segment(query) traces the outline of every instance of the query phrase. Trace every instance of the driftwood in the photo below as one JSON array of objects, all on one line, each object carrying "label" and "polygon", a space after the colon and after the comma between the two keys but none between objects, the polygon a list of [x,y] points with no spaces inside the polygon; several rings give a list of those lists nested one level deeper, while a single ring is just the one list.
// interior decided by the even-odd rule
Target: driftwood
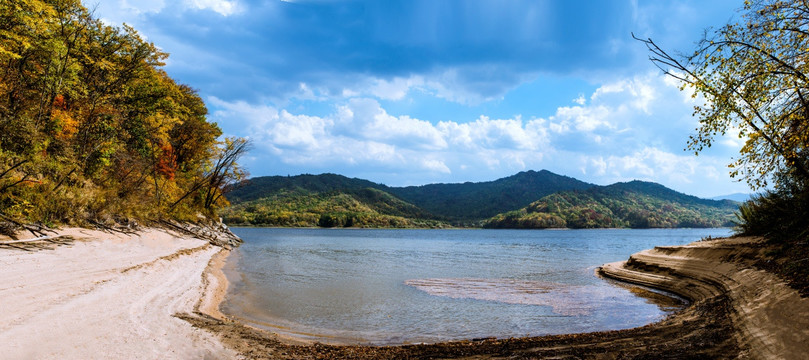
[{"label": "driftwood", "polygon": [[[39,237],[44,236],[49,232],[55,234],[56,232],[40,224],[24,224],[17,221],[10,217],[0,213],[0,218],[15,225],[20,228],[24,229],[28,231],[35,236]],[[12,239],[16,239],[16,236],[11,235]]]},{"label": "driftwood", "polygon": [[174,231],[208,241],[213,245],[229,249],[239,246],[242,240],[234,234],[223,224],[207,224],[181,223],[164,219],[159,219],[156,223]]},{"label": "driftwood", "polygon": [[36,238],[26,239],[14,240],[4,241],[0,241],[0,245],[6,245],[20,243],[24,243],[42,241],[47,241],[54,242],[53,239],[66,238],[70,238],[69,236],[65,235],[59,235],[57,236],[41,236]]},{"label": "driftwood", "polygon": [[57,246],[71,244],[74,239],[71,235],[57,235],[53,236],[47,235],[49,236],[41,236],[36,238],[12,240],[0,241],[0,248],[12,248],[20,250],[29,251],[40,250],[44,249],[48,250],[52,250],[55,248],[42,243],[44,242],[48,242]]},{"label": "driftwood", "polygon": [[98,221],[92,220],[86,220],[91,224],[100,230],[112,233],[120,233],[130,235],[135,234],[138,232],[130,227],[120,226],[115,226],[117,227],[110,226]]}]

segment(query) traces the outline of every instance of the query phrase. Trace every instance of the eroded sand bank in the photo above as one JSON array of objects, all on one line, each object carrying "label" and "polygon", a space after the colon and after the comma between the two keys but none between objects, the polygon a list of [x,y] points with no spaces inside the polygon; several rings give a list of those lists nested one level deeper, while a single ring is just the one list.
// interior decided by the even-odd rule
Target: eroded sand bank
[{"label": "eroded sand bank", "polygon": [[603,275],[667,290],[698,301],[724,296],[729,297],[729,314],[734,330],[734,338],[745,349],[739,355],[759,359],[805,359],[809,351],[809,298],[801,298],[798,292],[791,288],[774,274],[754,267],[755,260],[763,258],[766,247],[763,240],[755,238],[732,238],[698,242],[683,246],[659,247],[633,254],[628,261],[603,265],[600,270]]}]

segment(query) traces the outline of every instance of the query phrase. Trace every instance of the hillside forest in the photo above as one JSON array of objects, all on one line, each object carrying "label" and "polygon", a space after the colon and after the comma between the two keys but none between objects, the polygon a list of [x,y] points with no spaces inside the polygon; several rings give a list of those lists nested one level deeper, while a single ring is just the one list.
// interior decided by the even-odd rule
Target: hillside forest
[{"label": "hillside forest", "polygon": [[439,228],[446,227],[476,227],[533,229],[556,228],[656,228],[732,226],[738,203],[726,200],[721,201],[702,199],[676,192],[659,184],[637,181],[598,186],[543,170],[539,172],[527,171],[491,182],[453,184],[435,184],[406,187],[391,187],[360,179],[354,179],[334,174],[260,177],[242,182],[226,195],[233,205],[222,212],[225,223],[233,225],[303,227]]},{"label": "hillside forest", "polygon": [[6,221],[52,224],[114,221],[123,219],[192,218],[214,215],[216,209],[228,204],[222,194],[223,186],[244,176],[236,161],[248,146],[244,139],[220,139],[222,133],[218,125],[207,121],[205,104],[192,87],[175,82],[162,68],[168,55],[144,39],[132,27],[111,27],[94,18],[79,0],[5,0],[0,3],[0,213]]}]

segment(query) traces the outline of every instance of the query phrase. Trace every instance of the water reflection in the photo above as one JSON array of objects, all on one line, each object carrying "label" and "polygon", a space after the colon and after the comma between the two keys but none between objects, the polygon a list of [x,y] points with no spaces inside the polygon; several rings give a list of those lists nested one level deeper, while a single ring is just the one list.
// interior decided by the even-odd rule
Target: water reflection
[{"label": "water reflection", "polygon": [[227,314],[276,331],[325,342],[376,344],[380,345],[454,340],[485,337],[507,337],[612,330],[641,326],[661,319],[680,306],[679,302],[661,294],[600,279],[593,274],[593,269],[601,264],[626,259],[632,253],[659,245],[676,245],[695,241],[707,235],[719,236],[729,233],[726,229],[529,231],[492,230],[394,230],[238,229],[233,231],[247,241],[228,258],[226,275],[232,283],[222,310]]}]

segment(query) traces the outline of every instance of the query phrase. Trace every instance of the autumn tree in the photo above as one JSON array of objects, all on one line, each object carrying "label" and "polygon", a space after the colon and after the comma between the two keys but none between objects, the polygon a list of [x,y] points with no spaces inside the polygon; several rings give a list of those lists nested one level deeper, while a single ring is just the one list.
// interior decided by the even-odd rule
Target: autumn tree
[{"label": "autumn tree", "polygon": [[651,39],[642,40],[650,51],[652,61],[667,74],[682,81],[683,88],[693,90],[693,96],[703,98],[693,113],[701,123],[696,133],[690,137],[688,148],[698,153],[713,144],[717,137],[737,134],[745,142],[738,157],[730,165],[732,177],[743,179],[754,189],[765,188],[769,185],[781,186],[793,182],[806,186],[809,182],[809,158],[807,152],[809,145],[809,5],[803,1],[762,0],[745,2],[740,22],[726,25],[713,32],[707,32],[692,53],[685,55],[673,55],[660,47]]},{"label": "autumn tree", "polygon": [[246,141],[239,139],[219,139],[222,133],[216,124],[207,121],[205,104],[191,87],[177,83],[161,68],[168,55],[142,38],[134,28],[108,26],[97,19],[77,0],[0,0],[0,215],[22,221],[75,222],[125,217],[195,219],[199,213],[210,216],[226,203],[221,194],[227,183],[243,175],[236,161],[246,148]]},{"label": "autumn tree", "polygon": [[762,192],[740,206],[737,214],[737,233],[762,236],[770,240],[774,248],[760,264],[784,277],[804,295],[809,295],[809,267],[805,261],[809,253],[809,148],[809,5],[806,1],[749,0],[744,3],[740,22],[726,25],[713,32],[707,32],[692,53],[685,55],[671,55],[650,39],[642,40],[650,51],[652,61],[666,73],[682,81],[682,89],[689,89],[701,100],[693,112],[701,124],[690,138],[688,148],[698,153],[713,144],[717,137],[737,134],[744,142],[738,157],[730,164],[731,176],[745,180],[751,188]]}]

